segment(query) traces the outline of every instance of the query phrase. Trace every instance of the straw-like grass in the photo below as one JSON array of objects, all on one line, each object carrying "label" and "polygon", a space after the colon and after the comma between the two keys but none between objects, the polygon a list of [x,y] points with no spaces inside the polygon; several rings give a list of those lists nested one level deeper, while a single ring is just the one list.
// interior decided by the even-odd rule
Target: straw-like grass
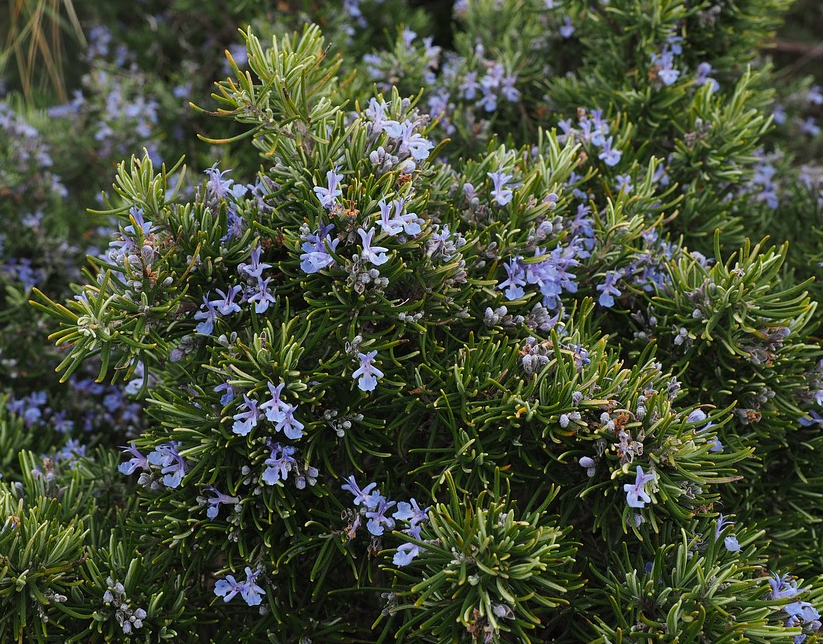
[{"label": "straw-like grass", "polygon": [[0,59],[0,77],[8,64],[14,59],[17,66],[22,91],[27,100],[31,100],[37,81],[50,86],[58,100],[65,101],[67,97],[63,73],[63,32],[72,33],[81,43],[85,43],[83,32],[73,4],[73,0],[8,0],[9,18]]}]

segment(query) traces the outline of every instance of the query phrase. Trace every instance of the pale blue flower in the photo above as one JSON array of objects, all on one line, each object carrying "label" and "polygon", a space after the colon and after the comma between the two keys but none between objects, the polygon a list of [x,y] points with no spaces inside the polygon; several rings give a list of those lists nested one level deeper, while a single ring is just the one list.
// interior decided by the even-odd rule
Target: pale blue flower
[{"label": "pale blue flower", "polygon": [[267,382],[267,386],[271,394],[271,398],[260,405],[260,409],[265,411],[266,417],[270,422],[277,423],[281,422],[285,416],[285,411],[288,406],[288,404],[281,400],[281,393],[286,384],[281,382],[276,388],[271,382]]},{"label": "pale blue flower", "polygon": [[769,578],[768,582],[772,589],[771,596],[772,600],[795,597],[804,590],[797,587],[797,581],[789,578],[788,574],[780,576],[776,573],[772,572],[772,576]]},{"label": "pale blue flower", "polygon": [[377,223],[381,228],[384,233],[390,236],[395,236],[403,231],[403,220],[392,215],[397,202],[391,201],[388,204],[382,199],[377,203],[380,210],[380,219]]},{"label": "pale blue flower", "polygon": [[219,506],[222,504],[228,504],[233,505],[239,503],[240,499],[237,497],[224,494],[211,485],[207,485],[204,489],[208,492],[210,492],[216,496],[207,499],[208,504],[209,506],[206,513],[209,519],[215,519],[219,512]]},{"label": "pale blue flower", "polygon": [[250,567],[246,567],[245,571],[247,579],[244,583],[240,585],[240,595],[249,606],[256,606],[261,604],[263,595],[266,591],[256,584],[256,579],[262,572],[262,570],[252,571]]},{"label": "pale blue flower", "polygon": [[394,528],[395,522],[391,517],[386,516],[387,511],[396,505],[395,501],[390,501],[380,496],[376,505],[372,505],[372,509],[366,512],[366,517],[369,519],[367,523],[367,528],[370,533],[375,536],[382,536],[386,527],[390,530]]},{"label": "pale blue flower", "polygon": [[233,575],[227,575],[225,579],[221,579],[216,582],[214,589],[215,595],[222,597],[224,602],[228,602],[236,596],[241,591],[241,585],[238,583]]},{"label": "pale blue flower", "polygon": [[180,484],[185,473],[186,468],[184,459],[176,449],[183,444],[177,441],[172,442],[158,445],[153,452],[148,455],[147,460],[153,465],[161,467],[161,473],[164,475],[162,480],[165,485],[172,488],[177,488]]},{"label": "pale blue flower", "polygon": [[267,467],[262,474],[262,480],[269,485],[274,485],[279,481],[286,481],[290,472],[297,467],[297,463],[293,456],[295,452],[295,448],[289,445],[283,446],[279,443],[270,444],[271,450],[270,458],[266,459],[264,463]]},{"label": "pale blue flower", "polygon": [[263,271],[272,267],[270,264],[260,262],[260,257],[263,249],[259,246],[251,251],[250,259],[250,263],[240,263],[237,268],[239,274],[248,276],[248,277],[261,279]]},{"label": "pale blue flower", "polygon": [[511,180],[512,175],[505,173],[502,168],[494,172],[486,173],[492,180],[494,187],[491,193],[492,195],[500,206],[504,206],[511,202],[513,195],[513,191],[505,187],[506,183]]},{"label": "pale blue flower", "polygon": [[340,181],[343,177],[333,169],[327,172],[327,177],[328,187],[317,186],[312,189],[320,201],[321,205],[329,210],[333,207],[336,197],[342,196],[342,189],[339,187]]},{"label": "pale blue flower", "polygon": [[233,416],[234,422],[232,428],[232,433],[242,436],[247,436],[256,425],[261,415],[256,401],[243,394],[244,402],[240,404],[238,413]]},{"label": "pale blue flower", "polygon": [[565,39],[569,39],[573,35],[575,31],[575,27],[573,25],[569,16],[566,16],[564,20],[564,24],[560,27],[559,32],[561,36]]},{"label": "pale blue flower", "polygon": [[371,501],[371,492],[378,485],[374,482],[369,484],[362,489],[357,484],[353,475],[351,475],[345,479],[346,483],[341,486],[341,488],[350,492],[354,495],[354,503],[356,506],[361,504],[368,508]]},{"label": "pale blue flower", "polygon": [[361,258],[365,261],[369,261],[377,267],[387,262],[389,258],[386,254],[389,250],[384,247],[371,245],[372,240],[376,232],[374,228],[370,228],[366,232],[362,228],[357,230],[361,238],[363,246],[361,253]]},{"label": "pale blue flower", "polygon": [[431,507],[421,508],[415,499],[411,498],[409,503],[400,501],[397,505],[397,510],[393,513],[392,517],[397,520],[407,521],[411,526],[415,526],[420,523],[428,520],[428,512]]},{"label": "pale blue flower", "polygon": [[[393,558],[393,564],[397,566],[406,566],[425,549],[421,546],[411,542],[406,542],[397,548],[396,552]],[[403,531],[419,541],[421,538],[421,526],[417,525],[413,525],[409,529]]]},{"label": "pale blue flower", "polygon": [[598,301],[601,306],[608,307],[614,306],[614,296],[619,296],[623,293],[615,287],[615,282],[623,275],[618,271],[607,271],[605,282],[596,286],[596,290],[601,291]]},{"label": "pale blue flower", "polygon": [[276,423],[275,430],[283,432],[287,438],[294,440],[300,439],[303,435],[303,431],[304,425],[294,418],[293,414],[297,407],[292,405],[286,405],[283,409],[283,417]]},{"label": "pale blue flower", "polygon": [[262,314],[266,312],[270,305],[276,304],[276,298],[269,290],[269,284],[272,278],[269,277],[264,280],[259,277],[255,288],[249,289],[248,301],[254,304],[254,309],[256,314]]},{"label": "pale blue flower", "polygon": [[224,299],[211,300],[211,304],[215,306],[220,315],[225,316],[241,310],[239,305],[233,300],[242,289],[242,287],[238,285],[239,286],[230,286],[225,292],[220,289],[216,289],[216,292]]},{"label": "pale blue flower", "polygon": [[361,391],[373,391],[376,386],[378,378],[382,378],[384,374],[381,370],[372,364],[373,361],[377,354],[376,349],[366,354],[358,352],[358,357],[360,361],[360,367],[352,373],[352,377],[358,380],[358,386]]},{"label": "pale blue flower", "polygon": [[646,504],[651,502],[651,498],[645,490],[645,484],[655,480],[655,473],[644,474],[642,467],[638,464],[636,474],[636,479],[634,483],[628,483],[623,486],[626,493],[627,503],[631,508],[644,508]]},{"label": "pale blue flower", "polygon": [[613,147],[613,138],[611,136],[604,140],[601,153],[600,151],[598,158],[604,161],[605,164],[612,167],[618,164],[622,156],[622,151]]},{"label": "pale blue flower", "polygon": [[148,459],[137,450],[134,442],[131,442],[130,446],[123,448],[125,452],[132,455],[132,457],[129,461],[119,464],[118,471],[125,475],[129,475],[133,473],[139,468],[145,471],[149,471],[150,467]]},{"label": "pale blue flower", "polygon": [[321,225],[317,232],[306,237],[306,241],[302,245],[303,254],[300,255],[301,263],[301,269],[308,274],[316,273],[333,263],[334,259],[330,252],[334,252],[340,240],[336,238],[332,239],[329,236],[329,232],[334,228],[334,224]]},{"label": "pale blue flower", "polygon": [[507,279],[498,284],[497,288],[503,290],[505,295],[508,300],[516,300],[524,297],[525,292],[523,288],[526,284],[526,275],[519,261],[519,256],[511,259],[503,265],[507,275]]}]

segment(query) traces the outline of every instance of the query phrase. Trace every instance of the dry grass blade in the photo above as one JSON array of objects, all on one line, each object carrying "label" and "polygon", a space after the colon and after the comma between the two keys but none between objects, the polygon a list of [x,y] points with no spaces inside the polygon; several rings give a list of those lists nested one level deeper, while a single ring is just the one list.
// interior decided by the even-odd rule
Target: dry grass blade
[{"label": "dry grass blade", "polygon": [[86,43],[72,0],[9,0],[9,14],[10,20],[5,39],[5,50],[0,59],[0,74],[11,57],[16,60],[22,91],[27,100],[32,100],[34,85],[38,77],[38,65],[44,65],[46,75],[57,98],[61,101],[67,100],[65,85],[62,72],[62,38],[64,32],[71,32],[80,42]]}]

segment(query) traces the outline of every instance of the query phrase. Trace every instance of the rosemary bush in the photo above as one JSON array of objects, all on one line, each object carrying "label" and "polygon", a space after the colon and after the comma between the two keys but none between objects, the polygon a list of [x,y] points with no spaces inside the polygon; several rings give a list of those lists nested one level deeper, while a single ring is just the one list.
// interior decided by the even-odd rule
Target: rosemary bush
[{"label": "rosemary bush", "polygon": [[[682,0],[457,2],[452,45],[434,43],[425,13],[367,0],[274,16],[257,7],[212,96],[193,105],[209,152],[167,164],[177,75],[170,71],[151,100],[136,61],[125,83],[100,73],[86,78],[88,97],[61,108],[57,115],[99,133],[100,159],[145,144],[115,168],[113,187],[94,208],[109,230],[69,220],[51,165],[14,142],[0,149],[7,190],[21,207],[2,211],[18,232],[5,241],[3,278],[8,311],[31,319],[0,356],[16,374],[0,408],[0,638],[17,642],[805,642],[819,640],[823,599],[823,497],[816,455],[823,446],[823,369],[814,263],[820,255],[821,172],[809,155],[820,143],[818,90],[805,80],[774,96],[772,67],[754,54],[788,7],[784,0],[689,3]],[[101,239],[79,274],[76,249],[50,250],[57,240]],[[0,117],[38,146],[39,131],[8,106]],[[39,352],[34,338],[48,326],[54,349]],[[125,109],[112,116],[93,97],[107,96]],[[41,385],[54,364],[62,385]],[[374,47],[387,24],[387,45]]]}]

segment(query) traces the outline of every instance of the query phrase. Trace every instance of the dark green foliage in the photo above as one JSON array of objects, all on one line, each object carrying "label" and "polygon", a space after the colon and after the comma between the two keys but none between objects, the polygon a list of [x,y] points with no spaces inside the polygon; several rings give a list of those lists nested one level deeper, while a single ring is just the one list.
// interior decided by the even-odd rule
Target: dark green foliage
[{"label": "dark green foliage", "polygon": [[[52,251],[64,238],[86,235],[90,222],[69,220],[51,189],[49,164],[22,165],[19,142],[0,147],[12,205],[4,266],[33,257],[49,278],[26,284],[17,269],[2,272],[10,318],[23,310],[32,322],[13,337],[49,333],[57,351],[27,365],[28,340],[3,341],[1,358],[16,371],[0,419],[0,578],[0,637],[17,642],[616,642],[815,642],[819,639],[823,570],[819,463],[823,371],[813,261],[823,256],[814,170],[800,167],[815,144],[792,146],[794,115],[817,109],[811,85],[798,82],[784,100],[792,118],[773,130],[773,70],[755,55],[787,6],[782,0],[700,3],[669,0],[599,2],[476,1],[457,5],[452,52],[423,37],[431,25],[423,13],[364,2],[362,25],[351,5],[293,6],[278,14],[246,1],[219,30],[246,19],[245,52],[233,49],[211,99],[193,94],[209,146],[224,145],[223,159],[197,178],[217,148],[197,148],[191,165],[162,163],[154,139],[115,169],[113,187],[94,216],[115,223],[109,248],[72,273],[78,261]],[[117,94],[134,103],[149,88],[218,69],[214,60],[142,77],[140,53]],[[90,75],[94,98],[75,114],[80,140],[100,117],[111,78]],[[167,85],[151,106],[163,135],[179,109]],[[112,116],[111,150],[131,144],[129,110]],[[32,391],[55,364],[68,394]],[[167,61],[176,27],[163,24],[159,50]],[[87,154],[84,167],[105,167],[110,156]],[[199,8],[179,1],[174,15],[193,16]],[[25,217],[28,208],[47,210],[40,225]],[[206,8],[201,24],[216,25]]]}]

